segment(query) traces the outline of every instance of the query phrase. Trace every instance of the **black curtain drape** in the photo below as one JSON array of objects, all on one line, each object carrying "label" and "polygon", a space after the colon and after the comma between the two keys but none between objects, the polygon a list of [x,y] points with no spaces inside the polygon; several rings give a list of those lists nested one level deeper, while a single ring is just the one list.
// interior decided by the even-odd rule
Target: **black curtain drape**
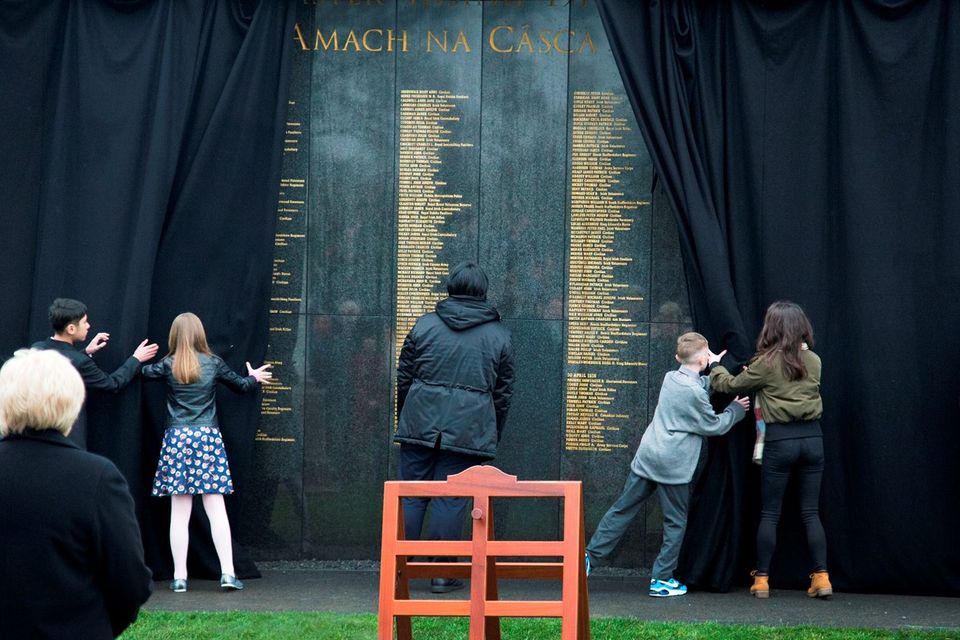
[{"label": "black curtain drape", "polygon": [[[869,0],[791,1],[597,0],[629,96],[679,224],[695,320],[716,347],[729,348],[738,363],[749,358],[767,303],[786,297],[803,305],[812,319],[822,360],[826,462],[821,509],[828,538],[830,571],[838,589],[960,594],[960,553],[958,549],[958,388],[955,373],[960,337],[953,327],[960,311],[960,85],[960,4],[952,0]],[[681,569],[690,583],[723,590],[744,579],[754,563],[758,473],[748,462],[753,426],[743,423],[729,436],[710,441],[708,467],[695,499]],[[797,515],[782,522],[771,582],[781,586],[803,584],[809,565]]]},{"label": "black curtain drape", "polygon": [[[113,370],[145,336],[160,343],[163,354],[170,322],[177,313],[192,309],[204,321],[212,348],[240,371],[245,360],[261,361],[266,348],[274,228],[291,46],[286,46],[294,15],[293,1],[216,0],[211,2],[171,1],[3,0],[0,4],[0,188],[2,312],[0,316],[0,353],[5,354],[50,334],[45,310],[55,296],[75,297],[88,305],[92,330],[111,333],[110,345],[96,356],[101,368]],[[125,474],[137,502],[149,562],[159,578],[171,574],[167,534],[169,501],[148,498],[165,416],[162,386],[135,383],[115,397],[89,396],[89,448],[112,459]],[[221,397],[221,421],[237,493],[226,501],[234,524],[243,516],[243,499],[259,405],[256,397]],[[216,578],[220,570],[207,535],[191,536],[191,576]],[[237,573],[254,576],[257,570],[242,549],[237,549]],[[201,509],[194,509],[196,534],[207,525]]]}]

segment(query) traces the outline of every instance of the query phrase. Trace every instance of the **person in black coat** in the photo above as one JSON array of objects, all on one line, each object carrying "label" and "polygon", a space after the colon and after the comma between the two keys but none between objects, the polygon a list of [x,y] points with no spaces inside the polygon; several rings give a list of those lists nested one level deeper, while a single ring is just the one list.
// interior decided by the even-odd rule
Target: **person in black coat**
[{"label": "person in black coat", "polygon": [[[153,358],[158,350],[158,344],[148,344],[148,340],[143,340],[131,356],[113,373],[104,372],[94,362],[93,355],[107,344],[110,334],[101,332],[92,339],[85,349],[80,349],[77,345],[85,341],[90,327],[86,305],[79,301],[66,298],[55,299],[49,309],[49,319],[54,332],[54,336],[32,344],[33,349],[55,350],[69,360],[80,374],[86,389],[117,392],[129,384],[140,371],[141,364]],[[81,408],[77,421],[70,432],[70,439],[82,448],[86,448],[87,425],[85,409]]]},{"label": "person in black coat", "polygon": [[[447,278],[448,297],[436,304],[436,311],[419,318],[405,340],[400,354],[397,377],[397,400],[398,424],[394,440],[400,444],[399,476],[401,480],[443,480],[472,466],[494,458],[503,432],[513,390],[514,362],[510,331],[503,325],[496,309],[486,302],[488,280],[481,267],[465,261],[452,268]],[[403,504],[405,535],[406,539],[419,539],[428,503],[433,504],[428,539],[458,539],[462,528],[466,500],[462,498],[405,498]],[[431,587],[436,594],[463,587],[460,580],[433,579]]]},{"label": "person in black coat", "polygon": [[148,599],[152,586],[150,570],[146,567],[141,539],[128,486],[118,469],[107,459],[84,451],[66,438],[84,401],[84,383],[66,358],[52,351],[21,350],[0,369],[0,496],[0,636],[3,640],[60,638],[83,639],[115,638],[136,619],[140,606]]}]

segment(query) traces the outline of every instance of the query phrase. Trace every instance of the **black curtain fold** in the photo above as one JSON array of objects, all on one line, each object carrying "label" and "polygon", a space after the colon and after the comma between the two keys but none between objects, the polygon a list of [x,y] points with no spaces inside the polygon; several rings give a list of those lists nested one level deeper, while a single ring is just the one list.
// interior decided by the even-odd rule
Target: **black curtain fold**
[{"label": "black curtain fold", "polygon": [[[812,319],[822,359],[826,464],[821,502],[832,576],[839,589],[960,594],[960,556],[952,534],[960,523],[953,504],[960,482],[954,457],[960,443],[957,427],[958,391],[953,370],[960,343],[951,323],[960,313],[956,292],[960,277],[960,53],[960,5],[950,0],[767,1],[597,0],[613,52],[658,173],[678,219],[695,321],[716,347],[729,348],[735,362],[748,360],[767,303],[786,297],[803,305]],[[723,590],[744,581],[754,561],[759,475],[749,462],[753,426],[743,423],[727,436],[710,440],[708,465],[697,490],[681,564],[682,574],[693,584]],[[801,586],[808,569],[802,528],[787,503],[771,580],[780,586]]]},{"label": "black curtain fold", "polygon": [[[290,50],[285,44],[294,16],[293,2],[245,1],[35,2],[10,0],[0,3],[0,113],[10,133],[0,138],[0,204],[4,233],[0,234],[4,304],[0,320],[0,352],[7,354],[49,334],[45,308],[57,296],[75,297],[88,303],[92,331],[110,331],[110,345],[96,356],[102,369],[116,368],[145,336],[165,347],[170,322],[177,313],[191,309],[203,319],[212,348],[240,371],[245,360],[260,361],[266,351],[268,306]],[[148,497],[164,420],[163,388],[137,382],[114,397],[89,396],[89,449],[110,457],[125,474],[137,502],[149,562],[159,578],[171,573],[166,533],[169,504]],[[258,413],[258,398],[221,396],[221,422],[238,492],[227,503],[233,521],[243,517],[242,499]],[[205,536],[191,537],[191,576],[217,577],[220,569]],[[237,573],[254,576],[257,570],[241,548],[237,550]],[[206,526],[198,508],[193,526]]]}]

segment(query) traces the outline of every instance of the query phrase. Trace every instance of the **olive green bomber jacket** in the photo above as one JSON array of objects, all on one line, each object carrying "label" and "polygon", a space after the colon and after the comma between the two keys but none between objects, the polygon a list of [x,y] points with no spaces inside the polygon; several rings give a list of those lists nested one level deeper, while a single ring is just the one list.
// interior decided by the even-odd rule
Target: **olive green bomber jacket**
[{"label": "olive green bomber jacket", "polygon": [[718,365],[713,367],[710,374],[711,390],[736,395],[755,394],[756,401],[762,407],[765,423],[781,423],[816,420],[822,416],[823,408],[820,392],[821,359],[811,349],[800,352],[808,374],[799,380],[792,381],[787,378],[780,358],[775,356],[769,364],[762,358],[754,359],[744,371],[734,377],[725,367]]}]

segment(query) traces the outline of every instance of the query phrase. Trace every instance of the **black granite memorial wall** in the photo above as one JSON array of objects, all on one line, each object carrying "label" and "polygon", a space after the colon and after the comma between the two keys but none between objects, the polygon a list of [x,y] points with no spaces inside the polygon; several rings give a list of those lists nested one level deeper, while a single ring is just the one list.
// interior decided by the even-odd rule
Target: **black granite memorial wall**
[{"label": "black granite memorial wall", "polygon": [[[525,479],[575,478],[584,480],[588,532],[619,493],[633,453],[654,406],[664,372],[672,368],[674,340],[690,323],[675,222],[663,198],[652,192],[652,167],[592,0],[440,1],[304,0],[288,42],[295,52],[278,214],[269,355],[279,382],[264,393],[253,475],[246,483],[248,513],[237,533],[259,558],[376,559],[379,552],[382,482],[395,476],[397,449],[392,445],[395,361],[400,343],[415,318],[443,297],[441,279],[449,265],[465,259],[480,261],[491,279],[490,297],[513,332],[518,367],[515,395],[496,465]],[[561,516],[556,503],[505,504],[497,524],[501,537],[557,537]],[[659,509],[651,503],[636,522],[616,561],[623,566],[650,566],[659,544]]]}]

